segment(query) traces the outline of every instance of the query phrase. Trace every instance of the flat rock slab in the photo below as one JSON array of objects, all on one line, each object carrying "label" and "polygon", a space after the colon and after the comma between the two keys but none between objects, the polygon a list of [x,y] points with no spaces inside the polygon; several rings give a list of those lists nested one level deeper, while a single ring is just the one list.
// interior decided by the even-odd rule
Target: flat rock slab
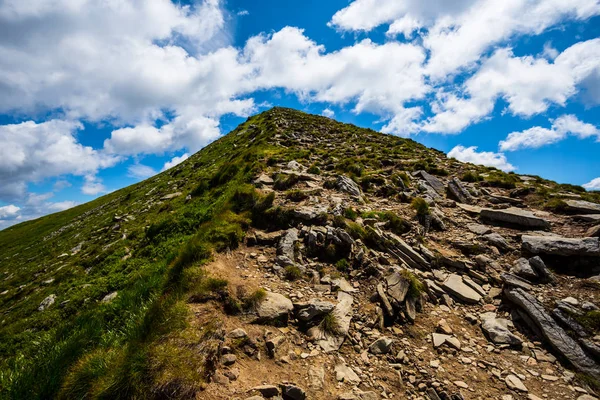
[{"label": "flat rock slab", "polygon": [[508,299],[517,306],[529,317],[528,319],[535,325],[532,328],[539,331],[548,343],[559,353],[563,356],[577,369],[598,379],[600,378],[600,366],[582,349],[580,345],[561,328],[535,297],[519,288],[505,289],[505,294]]},{"label": "flat rock slab", "polygon": [[549,237],[524,235],[522,238],[522,249],[533,254],[543,254],[557,256],[583,256],[600,257],[600,238],[595,237],[583,238],[566,238],[557,236]]},{"label": "flat rock slab", "polygon": [[566,206],[566,211],[575,213],[588,214],[600,214],[600,204],[585,201],[581,200],[565,200]]},{"label": "flat rock slab", "polygon": [[467,224],[467,227],[469,231],[478,235],[483,235],[491,233],[492,231],[489,227],[484,225],[478,224]]},{"label": "flat rock slab", "polygon": [[466,303],[477,303],[481,300],[482,296],[473,289],[464,283],[462,277],[455,274],[451,274],[442,285],[442,289],[454,296],[460,300]]},{"label": "flat rock slab", "polygon": [[575,220],[586,222],[600,222],[600,214],[585,214],[587,215],[577,214],[579,215],[574,215],[571,217]]},{"label": "flat rock slab", "polygon": [[482,207],[471,205],[459,203],[456,203],[457,207],[461,209],[470,214],[480,214],[483,209]]},{"label": "flat rock slab", "polygon": [[481,218],[489,221],[507,224],[526,229],[549,229],[550,225],[549,221],[537,216],[531,212],[517,208],[512,207],[505,209],[482,209],[480,215]]}]

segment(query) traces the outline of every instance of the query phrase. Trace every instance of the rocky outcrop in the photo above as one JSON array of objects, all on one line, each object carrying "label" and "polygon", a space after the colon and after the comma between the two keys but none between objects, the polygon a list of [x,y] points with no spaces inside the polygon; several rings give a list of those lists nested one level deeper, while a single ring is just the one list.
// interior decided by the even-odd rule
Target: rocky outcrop
[{"label": "rocky outcrop", "polygon": [[363,194],[360,188],[353,180],[348,177],[344,175],[338,175],[336,179],[336,188],[340,191],[347,193],[353,196],[359,197]]},{"label": "rocky outcrop", "polygon": [[462,277],[456,274],[450,274],[447,278],[443,283],[441,287],[447,292],[461,301],[468,303],[476,303],[481,302],[482,296],[472,288],[466,284],[464,282]]},{"label": "rocky outcrop", "polygon": [[516,208],[510,208],[506,209],[482,209],[480,213],[480,217],[485,220],[508,225],[524,229],[540,229],[544,230],[550,228],[550,223],[546,220],[529,211]]},{"label": "rocky outcrop", "polygon": [[326,352],[330,352],[338,350],[343,343],[347,334],[348,334],[353,313],[352,304],[353,304],[353,300],[352,296],[344,292],[339,292],[337,297],[338,303],[332,312],[333,315],[337,324],[336,332],[322,332],[319,327],[310,328],[309,335],[316,339],[319,346]]},{"label": "rocky outcrop", "polygon": [[600,238],[567,238],[556,236],[532,236],[524,235],[522,238],[522,250],[529,253],[556,256],[573,256],[600,257]]},{"label": "rocky outcrop", "polygon": [[581,200],[565,200],[564,202],[566,205],[566,211],[574,213],[589,214],[600,214],[600,204],[594,203],[589,202]]},{"label": "rocky outcrop", "polygon": [[311,299],[310,301],[303,303],[298,303],[294,304],[295,312],[296,316],[299,320],[304,322],[308,322],[323,316],[327,314],[333,310],[335,306],[333,303],[316,299]]},{"label": "rocky outcrop", "polygon": [[471,195],[468,191],[457,178],[454,178],[448,183],[447,188],[448,196],[453,199],[461,203],[470,204],[474,201]]},{"label": "rocky outcrop", "polygon": [[505,294],[508,299],[517,306],[528,316],[530,321],[535,325],[533,328],[541,333],[550,346],[571,363],[576,368],[580,371],[590,375],[597,379],[600,379],[600,366],[582,349],[580,345],[563,330],[546,311],[535,297],[521,289],[517,288],[505,290]]},{"label": "rocky outcrop", "polygon": [[423,170],[419,170],[414,173],[414,175],[421,178],[432,188],[433,188],[438,195],[443,195],[445,191],[445,187],[444,185],[439,179]]}]

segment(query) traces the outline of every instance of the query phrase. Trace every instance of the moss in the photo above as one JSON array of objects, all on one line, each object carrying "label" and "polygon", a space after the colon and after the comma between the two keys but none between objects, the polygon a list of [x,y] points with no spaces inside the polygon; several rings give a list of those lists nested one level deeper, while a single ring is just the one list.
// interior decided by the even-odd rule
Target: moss
[{"label": "moss", "polygon": [[470,182],[472,183],[480,181],[484,179],[479,175],[476,173],[472,171],[468,171],[462,175],[461,180],[465,182]]},{"label": "moss", "polygon": [[299,182],[299,176],[295,174],[278,174],[275,179],[274,184],[274,188],[278,190],[288,190]]},{"label": "moss", "polygon": [[284,276],[287,280],[291,281],[295,281],[300,279],[302,277],[302,273],[299,267],[290,265],[291,266],[286,266],[284,269]]},{"label": "moss", "polygon": [[585,328],[589,331],[593,333],[600,332],[600,311],[589,311],[581,315],[574,315],[574,318]]},{"label": "moss", "polygon": [[414,274],[407,270],[403,270],[401,273],[410,283],[409,290],[408,288],[407,296],[414,299],[418,298],[424,290],[424,285]]},{"label": "moss", "polygon": [[412,202],[411,201],[411,206],[416,212],[419,217],[430,215],[431,211],[430,212],[429,204],[422,198],[414,198]]},{"label": "moss", "polygon": [[358,214],[353,208],[349,207],[344,209],[344,216],[349,219],[353,221],[354,221],[358,218]]},{"label": "moss", "polygon": [[311,174],[320,175],[321,173],[321,171],[319,167],[315,164],[312,164],[307,170],[308,173]]}]

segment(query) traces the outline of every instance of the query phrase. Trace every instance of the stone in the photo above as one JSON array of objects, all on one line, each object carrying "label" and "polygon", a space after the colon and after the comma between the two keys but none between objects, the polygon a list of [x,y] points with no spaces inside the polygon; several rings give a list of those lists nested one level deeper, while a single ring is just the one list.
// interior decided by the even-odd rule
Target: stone
[{"label": "stone", "polygon": [[108,303],[115,299],[117,297],[118,293],[119,292],[115,291],[104,296],[102,300],[100,301],[103,303]]},{"label": "stone", "polygon": [[567,238],[556,236],[549,237],[524,235],[522,238],[522,250],[532,254],[539,254],[557,256],[587,256],[600,257],[600,238]]},{"label": "stone", "polygon": [[509,389],[524,392],[528,392],[528,390],[520,379],[515,375],[510,374],[505,377],[505,382],[507,386]]},{"label": "stone", "polygon": [[455,348],[460,349],[460,343],[457,339],[452,336],[443,334],[435,333],[432,334],[432,339],[434,348],[437,348],[443,345],[443,344],[447,344]]},{"label": "stone", "polygon": [[295,228],[291,228],[285,232],[285,234],[281,237],[277,246],[277,263],[283,267],[295,264],[295,245],[298,240],[298,232]]},{"label": "stone", "polygon": [[436,191],[438,195],[444,195],[445,190],[445,186],[444,185],[439,179],[423,170],[419,170],[412,174],[419,177],[420,177],[432,188]]},{"label": "stone", "polygon": [[347,334],[348,334],[353,313],[352,307],[353,299],[350,294],[343,292],[338,292],[337,298],[338,302],[332,312],[338,324],[338,332],[334,335],[317,332],[317,343],[326,353],[338,350],[342,345]]},{"label": "stone", "polygon": [[324,385],[325,381],[325,369],[323,365],[310,365],[308,372],[308,376],[309,386],[314,389],[322,389]]},{"label": "stone", "polygon": [[539,277],[538,273],[536,272],[530,264],[529,260],[525,258],[520,258],[516,260],[511,271],[515,274],[523,278],[534,281],[538,279]]},{"label": "stone", "polygon": [[285,340],[285,336],[281,335],[277,335],[279,336],[271,336],[266,339],[265,343],[269,357],[274,358],[277,350],[284,342]]},{"label": "stone", "polygon": [[237,361],[237,357],[233,354],[227,354],[222,357],[222,363],[226,366],[232,365],[233,364]]},{"label": "stone", "polygon": [[600,214],[600,204],[590,202],[581,200],[564,200],[566,207],[566,211],[571,213],[592,214]]},{"label": "stone", "polygon": [[334,309],[335,305],[329,302],[316,299],[312,299],[308,302],[304,303],[297,303],[293,305],[296,311],[296,316],[300,321],[307,322],[312,320],[318,317],[321,317],[330,312]]},{"label": "stone", "polygon": [[463,389],[467,389],[469,388],[468,384],[467,384],[463,381],[454,381],[453,383],[458,387]]},{"label": "stone", "polygon": [[524,229],[540,229],[545,230],[550,228],[550,223],[546,220],[537,216],[531,212],[517,208],[512,207],[507,209],[482,209],[480,215],[482,219],[494,222],[507,224]]},{"label": "stone", "polygon": [[279,390],[277,386],[271,385],[262,385],[251,388],[253,391],[257,391],[263,396],[268,398],[278,396],[279,394]]},{"label": "stone", "polygon": [[510,246],[504,237],[497,233],[488,233],[490,234],[483,235],[482,238],[495,247],[502,251],[506,251],[510,250]]},{"label": "stone", "polygon": [[536,256],[529,259],[529,263],[538,276],[540,281],[545,282],[555,282],[555,278],[554,275],[539,256]]},{"label": "stone", "polygon": [[43,311],[45,310],[55,303],[57,296],[54,294],[52,294],[48,296],[39,304],[38,311]]},{"label": "stone", "polygon": [[349,194],[353,196],[359,197],[363,194],[360,188],[353,180],[348,177],[344,175],[338,175],[336,179],[336,188],[341,191]]},{"label": "stone", "polygon": [[462,301],[466,303],[478,303],[483,297],[470,287],[466,285],[463,281],[462,277],[456,274],[450,274],[441,286],[444,290],[457,298]]},{"label": "stone", "polygon": [[467,229],[473,233],[477,234],[478,235],[484,235],[490,233],[491,233],[491,229],[487,226],[481,224],[477,224],[471,223],[472,224],[467,224]]},{"label": "stone", "polygon": [[520,278],[515,275],[509,273],[501,274],[501,278],[505,286],[510,287],[514,287],[523,289],[527,291],[532,291],[533,287],[530,282],[528,282]]},{"label": "stone", "polygon": [[355,372],[352,368],[342,363],[336,365],[334,371],[336,375],[336,380],[340,382],[344,382],[357,385],[361,382],[360,378]]},{"label": "stone", "polygon": [[348,293],[353,293],[358,291],[358,289],[354,288],[345,278],[341,277],[342,278],[333,279],[331,282],[333,290],[337,290]]},{"label": "stone", "polygon": [[599,224],[588,229],[585,234],[586,237],[600,237],[600,224]]},{"label": "stone", "polygon": [[248,336],[245,330],[241,328],[237,328],[229,332],[227,336],[233,339],[239,339],[244,338]]},{"label": "stone", "polygon": [[300,387],[293,384],[286,383],[286,384],[280,384],[282,396],[284,400],[306,400],[306,394],[304,390]]},{"label": "stone", "polygon": [[254,181],[255,184],[260,185],[272,185],[274,184],[274,180],[270,177],[267,175],[263,173],[264,174],[259,175]]},{"label": "stone", "polygon": [[293,303],[289,299],[282,295],[277,293],[267,292],[265,299],[258,304],[256,311],[257,317],[258,317],[256,322],[268,323],[273,322],[281,322],[286,323],[288,319],[289,314],[293,309]]},{"label": "stone", "polygon": [[509,321],[501,318],[495,318],[495,313],[493,316],[485,318],[482,315],[482,322],[481,326],[483,331],[492,342],[496,344],[508,344],[514,346],[518,346],[522,344],[522,340],[508,329]]},{"label": "stone", "polygon": [[471,195],[468,191],[457,178],[453,178],[447,185],[447,192],[449,197],[461,203],[471,204],[474,201]]},{"label": "stone", "polygon": [[161,200],[168,200],[181,196],[182,194],[181,192],[178,192],[174,193],[168,194],[162,197],[161,196]]},{"label": "stone", "polygon": [[527,322],[534,324],[533,329],[540,332],[545,340],[559,353],[564,357],[577,369],[598,379],[600,378],[600,366],[582,349],[580,345],[565,332],[546,311],[543,306],[537,299],[530,294],[519,288],[505,289],[505,294],[508,299],[522,310],[528,317]]},{"label": "stone", "polygon": [[391,338],[385,337],[380,337],[372,343],[369,347],[369,351],[373,354],[386,354],[390,351],[393,341]]}]

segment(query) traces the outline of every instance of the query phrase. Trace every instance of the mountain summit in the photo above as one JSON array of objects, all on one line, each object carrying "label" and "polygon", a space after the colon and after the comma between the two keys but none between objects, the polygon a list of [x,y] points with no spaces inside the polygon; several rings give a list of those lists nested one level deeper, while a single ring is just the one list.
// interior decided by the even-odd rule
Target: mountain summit
[{"label": "mountain summit", "polygon": [[444,399],[544,397],[552,399],[588,398],[600,388],[600,335],[600,195],[578,187],[459,162],[415,142],[289,109],[274,108],[253,117],[180,164],[156,176],[72,209],[0,231],[0,395],[6,399],[95,398],[120,399],[352,399],[415,398]]}]

